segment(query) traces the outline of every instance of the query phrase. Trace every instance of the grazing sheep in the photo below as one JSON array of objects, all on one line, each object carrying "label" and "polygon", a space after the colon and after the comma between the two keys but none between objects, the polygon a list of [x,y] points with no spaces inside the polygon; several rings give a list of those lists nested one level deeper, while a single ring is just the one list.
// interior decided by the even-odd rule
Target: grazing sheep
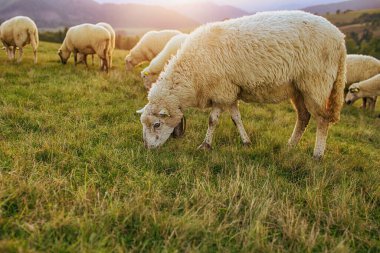
[{"label": "grazing sheep", "polygon": [[188,36],[188,34],[180,34],[171,38],[164,48],[151,62],[149,66],[144,69],[141,73],[141,77],[142,77],[144,82],[144,86],[149,90],[154,82],[156,81],[160,72],[164,69],[165,65],[170,59],[173,55],[175,55],[182,44]]},{"label": "grazing sheep", "polygon": [[109,56],[109,52],[111,45],[111,36],[109,32],[103,27],[91,24],[83,24],[72,27],[68,30],[64,41],[58,52],[59,55],[63,64],[66,64],[68,59],[73,51],[75,63],[77,65],[77,54],[80,53],[84,55],[93,54],[97,54],[102,61],[101,69],[108,72],[109,66],[108,60]]},{"label": "grazing sheep", "polygon": [[31,44],[34,54],[34,63],[37,64],[37,50],[39,42],[39,38],[38,31],[37,27],[33,20],[27,17],[23,16],[18,16],[8,20],[4,22],[0,25],[0,39],[4,46],[7,53],[9,59],[12,60],[15,58],[16,49],[19,48],[19,56],[17,61],[20,62],[22,61],[23,53],[23,47],[28,44]]},{"label": "grazing sheep", "polygon": [[160,147],[171,135],[180,136],[184,133],[184,110],[189,107],[212,108],[206,137],[200,148],[211,149],[212,137],[220,115],[225,108],[229,110],[245,145],[251,143],[243,125],[238,107],[238,101],[266,103],[276,103],[287,99],[291,99],[298,116],[294,131],[288,143],[291,147],[298,143],[305,130],[312,114],[317,120],[316,142],[314,152],[314,158],[321,158],[324,153],[329,126],[339,120],[344,100],[344,88],[346,80],[346,52],[344,36],[337,28],[324,18],[300,11],[260,12],[254,15],[205,25],[191,33],[175,57],[171,59],[156,83],[152,87],[148,95],[149,102],[142,110],[141,122],[143,126],[143,137],[145,145],[148,149]]},{"label": "grazing sheep", "polygon": [[[347,79],[346,88],[349,88],[353,83],[357,83],[368,79],[380,73],[380,61],[373,57],[364,55],[347,55]],[[363,109],[369,108],[373,110],[375,109],[377,97],[363,97]]]},{"label": "grazing sheep", "polygon": [[[111,36],[111,47],[110,47],[108,60],[110,68],[112,68],[113,64],[113,54],[115,47],[116,38],[116,34],[114,30],[110,24],[102,22],[95,24],[98,25],[107,29]],[[87,67],[87,55],[86,55],[79,53],[78,56],[78,63],[81,62],[83,62]],[[94,54],[91,54],[92,58],[92,66],[94,63]],[[102,62],[99,63],[102,65]]]},{"label": "grazing sheep", "polygon": [[151,61],[154,57],[160,53],[168,41],[173,37],[182,33],[176,30],[163,30],[159,31],[150,31],[145,34],[140,40],[134,48],[128,54],[125,59],[126,66],[126,70],[129,71],[133,69],[133,67],[144,61]]},{"label": "grazing sheep", "polygon": [[[357,99],[367,97],[375,97],[380,96],[380,74],[366,80],[356,83],[352,84],[349,88],[349,92],[347,93],[346,98],[345,100],[347,104],[351,104],[354,103]],[[376,109],[373,106],[372,110]]]}]

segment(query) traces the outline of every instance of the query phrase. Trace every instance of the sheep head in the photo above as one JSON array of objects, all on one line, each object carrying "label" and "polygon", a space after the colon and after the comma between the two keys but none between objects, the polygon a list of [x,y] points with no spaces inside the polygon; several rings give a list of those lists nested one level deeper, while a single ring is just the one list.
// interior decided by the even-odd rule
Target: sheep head
[{"label": "sheep head", "polygon": [[143,137],[145,146],[149,149],[157,148],[164,144],[168,140],[171,135],[176,138],[180,137],[184,134],[186,126],[186,122],[182,112],[179,108],[172,107],[168,106],[164,106],[161,104],[154,104],[150,103],[142,109],[136,112],[138,113],[142,113],[141,118],[141,122],[143,126]]},{"label": "sheep head", "polygon": [[71,53],[70,52],[70,51],[59,49],[58,52],[58,54],[62,63],[62,64],[66,64],[68,59],[69,59]]},{"label": "sheep head", "polygon": [[349,91],[346,96],[345,101],[348,105],[352,104],[358,99],[362,97],[360,94],[361,92],[359,87],[357,87],[357,84],[354,84],[350,86]]},{"label": "sheep head", "polygon": [[158,75],[150,72],[146,70],[143,70],[141,73],[141,78],[143,79],[144,87],[149,91],[153,84],[154,83],[157,81],[158,77]]},{"label": "sheep head", "polygon": [[132,54],[128,54],[125,59],[126,69],[126,71],[130,71],[133,70],[133,69],[136,64],[135,64],[132,56],[130,55]]}]

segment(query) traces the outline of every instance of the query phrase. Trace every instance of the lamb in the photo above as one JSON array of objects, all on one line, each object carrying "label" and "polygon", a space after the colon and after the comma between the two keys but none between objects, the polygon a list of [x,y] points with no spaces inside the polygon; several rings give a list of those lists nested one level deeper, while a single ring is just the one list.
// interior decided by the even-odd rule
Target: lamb
[{"label": "lamb", "polygon": [[22,16],[17,16],[4,22],[0,26],[0,39],[4,46],[7,53],[9,59],[11,60],[15,59],[16,49],[19,48],[19,56],[17,62],[21,63],[23,55],[23,49],[25,45],[30,44],[32,45],[34,56],[34,63],[37,64],[37,52],[39,41],[38,29],[36,25],[33,20],[28,17]]},{"label": "lamb", "polygon": [[[111,36],[111,47],[110,47],[108,60],[110,68],[112,68],[113,64],[113,54],[116,44],[116,34],[114,30],[110,24],[102,22],[95,24],[98,25],[107,29]],[[87,55],[82,54],[78,54],[78,62],[83,62],[87,67]],[[94,54],[92,54],[92,65],[94,62]],[[102,65],[102,61],[100,64]]]},{"label": "lamb", "polygon": [[[347,55],[347,79],[346,88],[349,88],[352,84],[364,81],[380,73],[380,61],[373,57],[364,55]],[[372,110],[374,110],[376,103],[377,97],[363,97],[363,109],[366,109],[368,107]]]},{"label": "lamb", "polygon": [[160,72],[164,69],[165,65],[173,55],[175,55],[182,44],[188,36],[188,34],[178,34],[170,39],[168,43],[166,44],[164,48],[151,62],[149,66],[144,69],[141,73],[141,77],[143,78],[144,82],[144,86],[149,90],[154,82],[156,81]]},{"label": "lamb", "polygon": [[173,37],[181,33],[180,31],[174,30],[163,30],[159,31],[150,31],[145,34],[140,40],[134,48],[128,54],[125,59],[126,66],[126,70],[128,71],[132,70],[135,66],[144,61],[151,61],[154,57],[160,53],[165,46],[168,41]]},{"label": "lamb", "polygon": [[97,54],[102,61],[101,69],[108,72],[109,66],[108,57],[109,59],[109,51],[111,47],[111,36],[109,32],[103,27],[97,25],[89,24],[83,24],[72,27],[68,30],[65,38],[63,43],[58,52],[58,56],[59,55],[63,64],[66,64],[68,59],[73,51],[74,55],[75,65],[77,64],[77,54],[80,53],[85,55],[90,54]]},{"label": "lamb", "polygon": [[149,103],[142,109],[141,122],[143,126],[143,137],[145,145],[148,149],[157,148],[167,141],[170,136],[179,137],[183,135],[185,130],[184,110],[189,107],[212,108],[205,140],[199,148],[204,149],[211,149],[212,138],[220,115],[224,110],[228,109],[234,122],[238,129],[244,144],[251,144],[250,139],[243,125],[238,107],[238,101],[266,103],[276,103],[287,99],[291,100],[297,112],[297,121],[288,145],[293,146],[297,144],[302,136],[312,115],[316,118],[317,124],[316,142],[314,150],[314,158],[323,158],[329,126],[339,120],[344,98],[344,90],[346,79],[346,50],[344,36],[337,28],[324,18],[300,11],[260,12],[255,15],[204,25],[190,34],[176,56],[172,58],[148,94]]},{"label": "lamb", "polygon": [[[380,74],[366,80],[356,83],[352,84],[349,88],[349,91],[346,96],[345,100],[347,104],[351,104],[355,102],[357,99],[367,97],[375,97],[380,96]],[[375,109],[374,107],[373,110]]]}]

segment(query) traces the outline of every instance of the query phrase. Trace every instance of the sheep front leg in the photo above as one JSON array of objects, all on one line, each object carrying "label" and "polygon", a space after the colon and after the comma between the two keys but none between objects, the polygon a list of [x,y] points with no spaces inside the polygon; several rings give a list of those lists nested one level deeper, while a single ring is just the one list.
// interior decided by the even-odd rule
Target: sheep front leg
[{"label": "sheep front leg", "polygon": [[324,152],[326,147],[326,143],[328,134],[329,124],[330,126],[329,121],[321,117],[318,117],[317,120],[317,126],[316,141],[313,155],[315,159],[319,160],[323,158]]},{"label": "sheep front leg", "polygon": [[83,56],[83,60],[86,67],[88,68],[87,56],[85,53]]},{"label": "sheep front leg", "polygon": [[23,48],[21,47],[19,47],[19,57],[17,61],[19,64],[22,60],[23,56]]},{"label": "sheep front leg", "polygon": [[210,150],[212,149],[211,143],[212,145],[212,142],[213,134],[215,130],[219,120],[220,114],[222,113],[222,109],[218,107],[213,107],[209,117],[209,122],[207,132],[205,138],[203,142],[197,149]]},{"label": "sheep front leg", "polygon": [[251,145],[251,142],[249,137],[245,129],[242,121],[241,116],[237,103],[230,107],[230,111],[231,117],[235,125],[238,129],[240,135],[244,145],[248,146]]},{"label": "sheep front leg", "polygon": [[73,54],[74,52],[74,65],[75,67],[78,63],[78,56],[77,58],[78,51],[76,50],[74,50]]},{"label": "sheep front leg", "polygon": [[16,55],[16,51],[17,47],[16,46],[12,46],[14,47],[11,47],[10,52],[10,60],[11,60],[15,59]]},{"label": "sheep front leg", "polygon": [[12,60],[12,49],[13,51],[12,47],[5,46],[5,50],[9,60]]},{"label": "sheep front leg", "polygon": [[368,109],[367,108],[368,101],[366,97],[363,97],[362,100],[362,109],[364,110]]}]

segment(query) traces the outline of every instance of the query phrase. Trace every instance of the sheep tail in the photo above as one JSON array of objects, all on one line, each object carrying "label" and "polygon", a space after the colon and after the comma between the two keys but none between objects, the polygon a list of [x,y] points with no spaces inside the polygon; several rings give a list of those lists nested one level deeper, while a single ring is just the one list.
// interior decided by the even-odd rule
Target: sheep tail
[{"label": "sheep tail", "polygon": [[344,90],[346,82],[346,50],[344,45],[343,44],[343,49],[341,50],[341,54],[338,69],[337,77],[335,81],[330,95],[329,100],[327,107],[329,115],[329,119],[330,123],[335,123],[339,121],[340,119],[340,113],[342,109],[344,101]]}]

